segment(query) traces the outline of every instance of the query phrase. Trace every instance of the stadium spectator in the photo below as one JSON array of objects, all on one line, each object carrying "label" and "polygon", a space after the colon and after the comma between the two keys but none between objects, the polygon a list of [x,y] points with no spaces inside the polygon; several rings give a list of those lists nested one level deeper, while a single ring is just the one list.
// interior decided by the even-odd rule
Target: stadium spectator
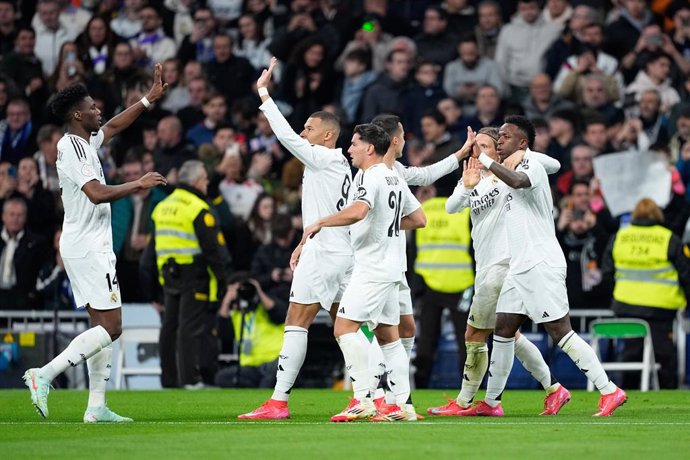
[{"label": "stadium spectator", "polygon": [[111,29],[119,36],[126,40],[134,39],[142,31],[142,21],[139,14],[146,2],[145,0],[125,0],[122,3],[122,7],[114,19],[111,20],[110,25]]},{"label": "stadium spectator", "polygon": [[189,92],[182,78],[181,65],[177,58],[170,58],[163,62],[163,79],[169,86],[164,99],[160,105],[161,108],[174,114],[190,103],[190,97]]},{"label": "stadium spectator", "polygon": [[[554,80],[561,67],[568,57],[574,54],[578,49],[582,48],[583,41],[582,36],[582,32],[587,25],[595,23],[597,19],[597,12],[590,6],[582,4],[574,7],[565,27],[560,36],[551,46],[545,54],[545,66],[544,71]],[[549,10],[545,7],[543,15]]]},{"label": "stadium spectator", "polygon": [[189,80],[185,79],[189,100],[186,106],[178,110],[177,115],[181,122],[185,132],[204,119],[203,107],[203,102],[207,96],[210,90],[209,85],[204,76],[198,76]]},{"label": "stadium spectator", "polygon": [[63,132],[57,125],[45,124],[38,131],[36,140],[38,145],[39,150],[34,153],[33,157],[36,161],[38,166],[38,172],[43,188],[54,193],[60,190],[56,166],[57,156],[57,143],[62,136]]},{"label": "stadium spectator", "polygon": [[436,63],[429,61],[421,61],[417,66],[414,73],[414,80],[405,96],[405,102],[404,123],[408,130],[416,137],[422,137],[421,123],[421,119],[424,114],[430,110],[435,110],[439,102],[447,96],[440,83],[439,77],[440,67]]},{"label": "stadium spectator", "polygon": [[604,45],[604,51],[613,56],[621,62],[624,67],[630,67],[626,64],[630,59],[634,60],[641,45],[639,40],[645,27],[657,22],[657,19],[649,9],[646,0],[622,0],[620,14],[618,18],[606,27],[605,33],[606,39]]},{"label": "stadium spectator", "polygon": [[668,55],[663,53],[650,54],[643,70],[640,70],[632,83],[626,87],[626,95],[632,95],[635,101],[640,101],[643,93],[648,90],[656,90],[661,98],[661,105],[659,110],[664,113],[668,113],[671,107],[680,101],[680,96],[673,86],[669,75],[671,67],[671,61]]},{"label": "stadium spectator", "polygon": [[[676,348],[672,340],[672,332],[677,310],[685,308],[690,287],[690,266],[679,237],[663,226],[664,218],[661,210],[652,200],[644,198],[638,202],[632,215],[631,225],[618,231],[609,241],[605,254],[603,272],[606,282],[613,287],[613,301],[612,308],[618,316],[645,319],[650,326],[656,362],[660,364],[659,379],[662,388],[678,388]],[[625,340],[622,361],[641,361],[642,339]],[[622,385],[629,388],[639,387],[639,373],[625,373]]]},{"label": "stadium spectator", "polygon": [[562,196],[570,195],[571,188],[576,181],[585,181],[588,185],[594,174],[592,162],[595,152],[592,148],[584,144],[576,144],[570,150],[570,161],[571,169],[566,171],[559,176],[556,183],[556,191]]},{"label": "stadium spectator", "polygon": [[27,207],[26,227],[32,232],[45,238],[46,241],[50,240],[54,233],[57,221],[56,204],[54,196],[50,191],[44,189],[38,173],[38,168],[37,161],[31,157],[24,157],[19,162],[17,169],[17,182],[16,193],[25,200]]},{"label": "stadium spectator", "polygon": [[408,52],[403,50],[394,50],[389,53],[386,64],[386,71],[377,78],[368,88],[364,93],[361,120],[370,120],[380,113],[388,112],[400,115],[404,112],[404,97],[409,87],[408,77],[412,67],[412,61]]},{"label": "stadium spectator", "polygon": [[574,109],[575,105],[570,101],[563,99],[559,94],[554,93],[551,78],[545,73],[538,73],[531,78],[529,89],[529,95],[522,103],[522,108],[526,117],[531,118],[542,118],[547,119],[552,116],[555,112],[566,109]]},{"label": "stadium spectator", "polygon": [[212,10],[209,8],[199,7],[194,12],[194,23],[191,32],[183,38],[181,43],[177,51],[177,56],[180,61],[184,65],[191,61],[196,61],[203,64],[210,62],[214,58],[213,47],[213,37],[216,32],[216,22]]},{"label": "stadium spectator", "polygon": [[504,95],[503,83],[499,66],[491,59],[480,54],[476,38],[472,35],[465,35],[459,41],[457,45],[458,58],[448,63],[444,69],[443,78],[443,87],[447,95],[456,99],[462,104],[463,113],[466,117],[474,115],[474,104],[478,90],[482,85],[487,84],[494,86],[498,91],[500,96]]},{"label": "stadium spectator", "polygon": [[177,171],[185,161],[198,158],[193,146],[184,140],[181,122],[177,117],[169,116],[160,120],[157,127],[157,132],[158,144],[154,153],[154,160],[158,171],[163,175],[168,176],[170,181],[174,183],[173,179],[176,175]]},{"label": "stadium spectator", "polygon": [[672,136],[668,144],[672,163],[675,163],[680,157],[681,148],[686,142],[690,141],[690,105],[681,105],[678,110],[678,113],[675,124],[676,131]]},{"label": "stadium spectator", "polygon": [[39,0],[37,7],[36,20],[32,22],[34,28],[36,33],[36,41],[34,51],[36,55],[40,60],[42,64],[43,74],[46,78],[55,72],[59,58],[59,52],[63,43],[74,40],[81,31],[81,30],[70,29],[60,21],[60,5],[58,0]]},{"label": "stadium spectator", "polygon": [[570,168],[570,154],[571,150],[575,144],[578,133],[578,116],[577,112],[567,109],[562,109],[553,113],[548,120],[549,129],[551,140],[547,153],[550,156],[556,159],[561,163],[562,167],[561,171],[565,171]]},{"label": "stadium spectator", "polygon": [[342,122],[352,128],[357,123],[360,118],[361,106],[363,95],[366,89],[377,77],[377,73],[371,69],[371,54],[368,50],[362,49],[354,49],[344,56],[342,68],[343,77],[336,91],[336,100],[343,111],[344,115]]},{"label": "stadium spectator", "polygon": [[448,19],[446,10],[440,6],[435,5],[431,5],[426,8],[422,25],[422,32],[414,37],[418,54],[421,60],[429,61],[435,63],[443,69],[447,63],[453,60],[457,55],[455,44],[459,38],[455,35],[456,31],[448,28]]},{"label": "stadium spectator", "polygon": [[390,47],[393,36],[382,29],[380,18],[377,16],[365,16],[361,24],[355,32],[353,39],[346,44],[344,49],[335,62],[335,69],[339,71],[344,71],[344,60],[352,51],[359,50],[366,52],[370,55],[371,67],[376,72],[385,72],[387,55],[390,51]]},{"label": "stadium spectator", "polygon": [[162,20],[159,13],[155,7],[151,6],[144,6],[139,12],[139,17],[141,21],[141,31],[136,37],[132,38],[129,42],[132,47],[134,59],[139,66],[151,68],[155,63],[161,63],[169,58],[175,57],[177,48],[175,42],[171,37],[167,36],[162,27]]},{"label": "stadium spectator", "polygon": [[477,131],[483,127],[498,126],[502,123],[503,117],[503,112],[501,106],[501,101],[496,88],[490,85],[484,85],[478,90],[475,104],[476,108],[476,114],[468,120],[467,124]]},{"label": "stadium spectator", "polygon": [[224,96],[216,92],[211,92],[205,98],[202,107],[205,118],[199,123],[195,125],[186,132],[186,139],[189,141],[197,148],[201,145],[212,141],[216,127],[226,121],[227,109],[227,105]]},{"label": "stadium spectator", "polygon": [[479,53],[487,58],[494,59],[499,33],[503,25],[501,7],[499,3],[493,0],[481,0],[477,6],[478,16],[478,23],[474,30],[477,41]]},{"label": "stadium spectator", "polygon": [[[238,56],[246,58],[252,65],[257,72],[262,70],[270,65],[271,54],[268,50],[268,46],[270,42],[269,38],[264,37],[261,25],[256,17],[250,13],[245,13],[238,19],[239,32],[239,36],[235,45],[234,54]],[[275,79],[280,82],[280,77]]]},{"label": "stadium spectator", "polygon": [[31,118],[31,111],[28,102],[24,99],[17,98],[10,101],[7,106],[7,114],[5,119],[0,121],[0,161],[7,162],[17,165],[20,159],[33,154],[36,150],[36,146],[34,128]]},{"label": "stadium spectator", "polygon": [[613,152],[614,150],[608,136],[608,129],[606,119],[602,116],[596,113],[586,114],[582,139],[586,144],[594,150],[594,155]]},{"label": "stadium spectator", "polygon": [[495,60],[501,68],[504,80],[510,85],[512,101],[519,103],[524,98],[531,79],[534,75],[542,70],[541,62],[547,50],[560,34],[560,28],[553,24],[547,23],[540,15],[541,11],[538,0],[518,0],[518,13],[511,22],[502,28],[499,35],[495,55]]},{"label": "stadium spectator", "polygon": [[477,14],[476,9],[472,2],[467,0],[446,0],[441,5],[446,14],[448,26],[447,25],[448,30],[456,32],[473,30],[476,25],[477,27]]},{"label": "stadium spectator", "polygon": [[[444,159],[461,148],[463,143],[456,137],[450,134],[447,128],[445,117],[436,109],[431,109],[422,116],[421,121],[421,128],[424,140],[427,144],[427,146],[433,153],[429,159],[429,163],[434,163]],[[453,191],[457,182],[457,178],[452,173],[434,182],[437,195],[443,197],[448,197]]]},{"label": "stadium spectator", "polygon": [[78,54],[80,60],[85,66],[90,76],[96,75],[99,76],[103,75],[110,66],[114,55],[115,46],[119,39],[111,30],[107,22],[101,16],[93,16],[87,24],[84,32],[76,40],[79,50]]},{"label": "stadium spectator", "polygon": [[[220,34],[213,37],[213,46],[214,58],[205,64],[204,69],[209,84],[226,97],[227,104],[231,105],[238,99],[251,95],[251,91],[252,85],[256,72],[248,60],[233,54],[233,39],[228,35]],[[234,78],[227,78],[230,74]]]},{"label": "stadium spectator", "polygon": [[669,140],[669,121],[666,115],[660,111],[662,102],[660,94],[655,89],[647,89],[642,92],[639,101],[639,113],[632,112],[626,119],[623,125],[616,136],[612,141],[613,146],[618,150],[624,150],[627,148],[636,148],[640,150],[646,150],[651,146],[655,144],[667,144]]},{"label": "stadium spectator", "polygon": [[2,212],[2,221],[3,225],[0,235],[0,305],[5,309],[38,309],[43,308],[36,292],[36,282],[39,271],[49,255],[48,248],[43,238],[26,228],[27,214],[27,205],[23,198],[10,198],[3,203]]},{"label": "stadium spectator", "polygon": [[296,246],[296,231],[293,225],[291,216],[284,214],[274,214],[270,224],[270,242],[259,246],[252,261],[251,275],[272,298],[283,299],[288,299],[293,275],[289,262],[292,252]]},{"label": "stadium spectator", "polygon": [[119,43],[115,46],[113,54],[112,64],[105,72],[100,79],[107,88],[107,96],[106,113],[113,113],[118,106],[121,106],[126,96],[128,86],[133,81],[140,80],[145,78],[145,73],[135,65],[132,47],[127,43]]},{"label": "stadium spectator", "polygon": [[17,33],[17,14],[15,2],[12,0],[2,0],[0,3],[0,55],[5,56],[13,50],[15,38]]}]

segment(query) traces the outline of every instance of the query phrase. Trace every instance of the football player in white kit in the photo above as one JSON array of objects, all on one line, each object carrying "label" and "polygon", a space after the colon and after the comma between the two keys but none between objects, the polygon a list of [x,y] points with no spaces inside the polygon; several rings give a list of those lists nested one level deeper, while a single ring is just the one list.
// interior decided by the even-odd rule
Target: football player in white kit
[{"label": "football player in white kit", "polygon": [[112,343],[121,333],[121,304],[120,291],[115,270],[116,257],[113,253],[110,202],[142,190],[166,184],[166,179],[157,172],[149,172],[138,180],[114,186],[106,185],[97,149],[126,128],[152,103],[162,97],[167,87],[161,80],[162,64],[156,64],[151,88],[145,97],[101,126],[101,112],[82,84],[70,86],[55,95],[50,105],[54,113],[65,122],[68,131],[57,144],[58,155],[57,168],[65,214],[60,245],[60,251],[73,291],[77,306],[88,311],[92,326],[72,340],[65,350],[45,366],[27,370],[23,378],[31,393],[32,401],[41,417],[48,418],[48,397],[51,381],[70,366],[74,367],[86,361],[89,373],[89,402],[83,418],[85,423],[109,422],[132,422],[130,418],[120,416],[106,407],[105,390],[111,369]]},{"label": "football player in white kit", "polygon": [[404,234],[401,230],[420,228],[427,223],[419,203],[401,178],[382,161],[390,143],[390,136],[380,127],[371,123],[356,126],[348,152],[352,158],[353,165],[360,169],[355,178],[352,203],[342,211],[319,220],[305,229],[303,242],[329,227],[349,227],[354,251],[354,266],[351,279],[338,310],[334,326],[334,334],[343,354],[353,387],[354,397],[345,409],[330,419],[335,422],[345,422],[374,416],[376,412],[370,393],[369,342],[360,331],[360,326],[365,323],[375,334],[383,353],[391,390],[395,394],[396,406],[386,415],[385,420],[416,420],[416,413],[408,414],[404,408],[409,399],[409,360],[398,334],[400,311],[398,293],[403,274],[404,253],[400,248]]},{"label": "football player in white kit", "polygon": [[[460,161],[472,154],[472,143],[468,142],[460,149],[444,159],[426,167],[406,167],[397,160],[402,156],[405,143],[405,132],[398,116],[391,114],[380,114],[371,121],[385,130],[392,140],[387,153],[384,157],[384,161],[389,168],[394,169],[407,185],[415,186],[422,185],[431,185],[440,178],[458,169]],[[400,322],[398,329],[401,341],[409,358],[413,347],[416,333],[416,324],[414,319],[412,301],[405,273],[407,269],[406,257],[404,257],[401,269],[403,275],[399,284]],[[383,357],[375,337],[372,341],[372,348],[370,356],[370,364],[373,376],[371,387],[375,405],[379,414],[386,414],[390,408],[385,403],[382,387],[378,389],[380,378],[386,370],[382,368]],[[406,255],[406,248],[405,239],[400,240],[402,254]],[[405,409],[411,413],[413,409],[410,402]]]},{"label": "football player in white kit", "polygon": [[[307,333],[320,308],[325,308],[335,319],[335,312],[348,281],[352,265],[352,248],[348,229],[344,227],[327,228],[301,248],[300,262],[295,269],[291,289],[289,306],[285,324],[284,341],[279,357],[277,380],[272,397],[255,410],[237,417],[241,419],[281,419],[289,417],[288,402],[290,393],[305,358],[307,347]],[[264,70],[257,82],[257,88],[263,103],[260,107],[278,139],[305,167],[302,189],[302,217],[305,227],[346,207],[352,182],[351,168],[340,148],[335,148],[340,129],[339,118],[327,112],[316,112],[308,118],[300,135],[294,132],[269,95],[267,88],[277,61],[274,57],[268,69]]]},{"label": "football player in white kit", "polygon": [[[598,410],[594,416],[610,416],[621,405],[627,401],[627,395],[610,380],[593,350],[571,327],[565,281],[566,273],[566,261],[555,235],[553,215],[553,203],[547,175],[542,164],[526,157],[515,170],[507,169],[484,153],[480,153],[478,160],[509,187],[505,205],[508,245],[510,256],[509,269],[499,297],[486,398],[472,407],[475,415],[502,415],[501,398],[514,360],[515,334],[526,318],[544,326],[554,343],[558,344],[601,393]],[[525,150],[532,145],[535,137],[535,129],[529,120],[520,116],[509,116],[500,128],[497,152],[502,160],[519,149]]]},{"label": "football player in white kit", "polygon": [[[507,203],[508,187],[489,171],[478,169],[479,164],[475,158],[471,158],[463,168],[463,176],[446,204],[446,210],[450,213],[459,212],[467,207],[471,209],[472,236],[475,252],[476,268],[475,289],[465,335],[467,356],[462,376],[461,390],[456,399],[449,400],[447,405],[427,409],[429,415],[450,416],[473,415],[472,411],[468,411],[487,370],[489,361],[487,339],[495,327],[498,297],[508,271],[510,257],[507,238],[505,210]],[[516,355],[527,369],[540,383],[547,392],[543,415],[556,415],[562,406],[570,400],[570,393],[554,379],[538,348],[518,332],[516,336]],[[498,159],[496,149],[498,137],[498,128],[481,128],[476,136],[476,145],[491,158]],[[543,164],[550,174],[557,172],[561,165],[558,161],[544,154],[528,151],[517,153],[507,161],[519,162],[523,157],[532,158]]]}]

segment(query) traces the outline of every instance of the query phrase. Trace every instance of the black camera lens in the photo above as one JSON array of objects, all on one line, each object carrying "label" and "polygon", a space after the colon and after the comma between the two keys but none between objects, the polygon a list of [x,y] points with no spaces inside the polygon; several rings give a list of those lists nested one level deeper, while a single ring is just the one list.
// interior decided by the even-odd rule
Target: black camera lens
[{"label": "black camera lens", "polygon": [[243,281],[238,288],[237,295],[240,300],[250,301],[254,299],[257,293],[256,287],[248,281]]}]

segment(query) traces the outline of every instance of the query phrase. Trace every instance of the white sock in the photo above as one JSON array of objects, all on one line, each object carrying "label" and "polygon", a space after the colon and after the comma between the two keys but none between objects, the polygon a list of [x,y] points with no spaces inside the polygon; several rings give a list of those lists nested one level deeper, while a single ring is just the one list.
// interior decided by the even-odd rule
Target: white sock
[{"label": "white sock", "polygon": [[401,337],[400,339],[403,346],[409,359],[410,359],[411,355],[411,352],[414,345],[415,339],[415,337]]},{"label": "white sock", "polygon": [[486,343],[478,342],[466,342],[466,358],[462,378],[461,390],[456,400],[459,405],[463,407],[468,407],[472,402],[480,386],[488,367],[488,347]]},{"label": "white sock", "polygon": [[594,351],[575,331],[572,331],[562,338],[558,345],[563,350],[603,395],[609,394],[615,392],[617,387],[609,379]]},{"label": "white sock", "polygon": [[379,384],[386,370],[383,354],[375,336],[371,342],[368,359],[368,363],[370,371],[370,381],[369,386],[371,395],[374,395],[374,400],[384,395],[383,389],[379,388]]},{"label": "white sock", "polygon": [[363,334],[349,333],[336,338],[344,357],[346,367],[349,373],[352,384],[355,399],[361,401],[365,398],[370,397],[370,390],[369,386],[370,382],[369,353],[371,345]]},{"label": "white sock", "polygon": [[277,379],[273,394],[271,399],[282,401],[288,401],[290,392],[293,386],[305,359],[307,349],[308,337],[308,330],[298,326],[285,326],[283,344],[279,356],[278,369],[276,375]]},{"label": "white sock", "polygon": [[97,353],[87,360],[87,364],[89,375],[89,392],[88,407],[100,407],[105,405],[105,396],[106,386],[111,374],[112,350],[112,344],[103,348]]},{"label": "white sock", "polygon": [[485,401],[488,404],[493,407],[497,406],[500,402],[504,390],[514,361],[514,353],[515,337],[506,338],[494,335],[493,344],[493,348],[490,359],[489,376]]},{"label": "white sock", "polygon": [[396,403],[399,407],[404,408],[404,405],[409,402],[410,396],[409,365],[409,359],[400,340],[396,341],[380,347],[385,358],[386,367],[388,374],[388,384],[391,390],[394,394]]},{"label": "white sock", "polygon": [[546,390],[550,393],[558,388],[559,384],[552,376],[550,370],[537,346],[527,339],[524,335],[520,334],[515,341],[515,355],[525,368],[542,386]]},{"label": "white sock", "polygon": [[112,341],[107,331],[102,326],[98,325],[83,332],[73,339],[67,347],[55,358],[40,369],[41,375],[51,381],[58,375],[65,371],[70,366],[75,367],[93,356],[103,348],[111,344]]}]

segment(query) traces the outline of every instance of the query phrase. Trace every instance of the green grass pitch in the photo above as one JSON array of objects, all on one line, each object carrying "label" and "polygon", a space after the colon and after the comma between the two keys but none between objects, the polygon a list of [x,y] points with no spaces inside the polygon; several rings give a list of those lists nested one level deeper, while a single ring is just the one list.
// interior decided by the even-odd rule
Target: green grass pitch
[{"label": "green grass pitch", "polygon": [[[428,418],[416,423],[379,423],[365,422],[338,424],[329,422],[329,417],[346,406],[350,393],[327,390],[295,389],[290,404],[293,418],[283,421],[238,421],[235,416],[253,409],[271,394],[266,390],[144,391],[112,391],[107,394],[109,406],[117,412],[135,419],[135,423],[122,425],[84,425],[81,421],[87,398],[86,391],[53,390],[49,398],[50,418],[44,421],[35,413],[27,390],[0,391],[0,459],[70,458],[156,459],[160,458],[249,459],[455,459],[463,458],[500,459],[640,459],[657,460],[690,458],[690,391],[629,392],[630,400],[610,418],[593,418],[599,393],[573,392],[573,401],[556,417],[539,417],[544,393],[537,391],[506,391],[503,404],[507,415],[502,418]],[[444,403],[442,390],[414,391],[417,412],[424,413],[427,407]]]}]

